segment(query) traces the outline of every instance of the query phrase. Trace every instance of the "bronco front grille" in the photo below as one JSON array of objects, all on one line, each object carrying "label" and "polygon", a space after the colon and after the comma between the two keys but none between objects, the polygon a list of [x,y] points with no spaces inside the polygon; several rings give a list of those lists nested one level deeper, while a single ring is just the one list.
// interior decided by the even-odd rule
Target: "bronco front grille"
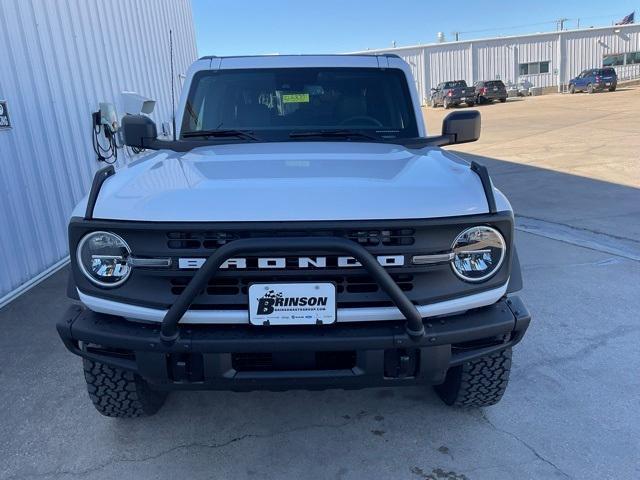
[{"label": "bronco front grille", "polygon": [[415,244],[415,230],[407,228],[400,229],[378,229],[344,230],[340,231],[332,230],[320,230],[296,232],[288,231],[279,232],[275,231],[228,232],[208,231],[173,231],[167,233],[167,247],[172,250],[179,249],[198,249],[213,250],[222,246],[231,241],[241,238],[272,237],[283,236],[336,236],[345,237],[355,241],[364,246],[371,247],[396,246],[406,246]]},{"label": "bronco front grille", "polygon": [[[468,226],[483,224],[499,229],[511,246],[512,219],[510,213],[483,216],[473,215],[448,219],[412,219],[390,220],[273,222],[167,223],[123,222],[75,220],[69,227],[70,248],[74,252],[79,242],[88,232],[98,230],[112,231],[124,238],[135,256],[141,258],[171,258],[171,266],[134,268],[130,279],[118,288],[105,290],[89,282],[80,270],[74,257],[72,261],[76,285],[84,294],[156,309],[168,309],[185,289],[201,264],[220,247],[239,239],[256,238],[327,236],[351,239],[361,245],[380,261],[381,257],[404,259],[383,266],[413,303],[422,305],[464,295],[470,295],[502,285],[509,279],[510,258],[506,259],[500,272],[486,282],[478,284],[463,282],[454,274],[448,263],[418,265],[411,262],[413,256],[448,251],[456,237]],[[333,282],[336,286],[338,307],[343,308],[392,306],[391,298],[369,277],[366,269],[352,264],[345,266],[344,259],[339,252],[319,249],[306,251],[271,251],[267,250],[246,255],[239,253],[235,256],[247,261],[244,269],[232,264],[218,271],[189,307],[194,310],[248,310],[248,286],[253,283]],[[259,268],[258,258],[278,257],[278,267]],[[202,262],[195,266],[180,266],[180,259],[194,259]],[[325,265],[318,265],[321,256]]]}]

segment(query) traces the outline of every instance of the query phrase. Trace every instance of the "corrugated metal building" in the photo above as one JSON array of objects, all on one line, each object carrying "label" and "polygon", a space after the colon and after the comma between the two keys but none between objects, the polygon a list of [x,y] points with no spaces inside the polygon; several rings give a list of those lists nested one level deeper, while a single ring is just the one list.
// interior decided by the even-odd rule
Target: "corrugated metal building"
[{"label": "corrugated metal building", "polygon": [[96,111],[100,101],[114,102],[119,107],[121,91],[134,91],[158,101],[152,117],[159,123],[171,120],[171,80],[169,54],[169,29],[173,32],[176,102],[181,85],[180,76],[197,57],[190,0],[1,0],[0,7],[0,107],[10,120],[11,128],[0,127],[0,307],[31,284],[64,263],[67,257],[66,227],[71,209],[87,193],[95,170],[100,167],[91,146],[91,112]]},{"label": "corrugated metal building", "polygon": [[362,53],[395,53],[411,65],[419,90],[426,101],[431,88],[444,81],[465,79],[469,84],[479,80],[501,79],[506,83],[530,82],[535,87],[555,87],[559,90],[583,70],[610,65],[616,69],[620,80],[640,77],[640,24],[615,26],[475,40],[441,43],[367,51]]}]

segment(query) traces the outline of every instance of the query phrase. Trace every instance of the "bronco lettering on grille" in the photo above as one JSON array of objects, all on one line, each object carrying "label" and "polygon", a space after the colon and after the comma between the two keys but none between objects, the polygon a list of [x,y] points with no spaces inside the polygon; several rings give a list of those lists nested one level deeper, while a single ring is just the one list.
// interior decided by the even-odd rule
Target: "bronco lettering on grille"
[{"label": "bronco lettering on grille", "polygon": [[[284,269],[287,265],[291,265],[287,257],[268,257],[264,258],[257,258],[256,269]],[[327,257],[321,256],[319,257],[293,257],[293,261],[297,263],[297,268],[301,269],[312,268],[327,268]],[[402,255],[382,255],[376,257],[380,265],[387,267],[395,267],[404,266],[406,258]],[[199,269],[204,263],[207,258],[179,258],[178,265],[180,269]],[[219,269],[248,269],[248,263],[246,258],[230,258],[221,265]],[[361,265],[355,258],[348,256],[336,257],[335,265],[341,268],[347,268],[360,267]]]}]

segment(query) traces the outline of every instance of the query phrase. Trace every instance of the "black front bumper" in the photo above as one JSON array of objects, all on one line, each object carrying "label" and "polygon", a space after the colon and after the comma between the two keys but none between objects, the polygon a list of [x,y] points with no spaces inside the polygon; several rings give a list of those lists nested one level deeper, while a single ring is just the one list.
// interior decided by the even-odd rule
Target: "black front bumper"
[{"label": "black front bumper", "polygon": [[494,304],[458,315],[424,320],[425,336],[418,342],[412,340],[406,332],[402,322],[375,322],[306,327],[258,327],[246,325],[214,326],[182,325],[180,337],[171,345],[161,340],[159,325],[132,322],[119,317],[95,313],[77,305],[71,306],[56,327],[66,347],[73,353],[92,360],[133,371],[158,388],[171,390],[186,389],[252,390],[257,389],[282,390],[290,389],[357,388],[372,386],[426,384],[442,383],[449,368],[512,346],[521,340],[530,322],[530,314],[519,298],[513,295]]}]

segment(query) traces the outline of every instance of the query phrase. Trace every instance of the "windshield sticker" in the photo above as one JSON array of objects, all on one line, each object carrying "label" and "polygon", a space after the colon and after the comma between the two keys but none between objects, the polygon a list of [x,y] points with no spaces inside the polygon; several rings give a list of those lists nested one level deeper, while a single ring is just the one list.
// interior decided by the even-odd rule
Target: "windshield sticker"
[{"label": "windshield sticker", "polygon": [[309,103],[310,99],[309,93],[299,93],[295,94],[283,94],[282,99],[283,99],[283,103],[287,104],[288,103]]}]

